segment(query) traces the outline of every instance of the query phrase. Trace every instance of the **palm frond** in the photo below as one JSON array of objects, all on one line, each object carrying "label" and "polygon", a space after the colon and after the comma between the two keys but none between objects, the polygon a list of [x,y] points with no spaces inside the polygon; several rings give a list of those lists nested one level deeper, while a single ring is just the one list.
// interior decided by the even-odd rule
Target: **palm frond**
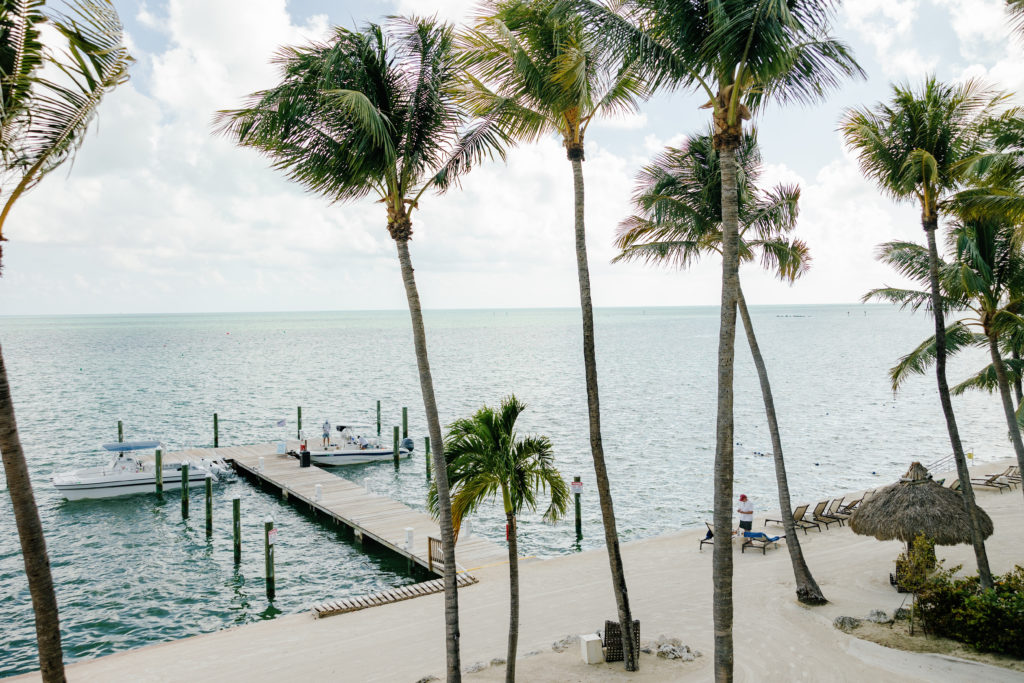
[{"label": "palm frond", "polygon": [[[936,350],[935,335],[927,339],[907,355],[901,357],[897,365],[890,369],[889,373],[893,391],[897,391],[906,380],[912,375],[922,375],[929,369],[936,359]],[[984,336],[972,332],[963,322],[958,321],[946,327],[946,348],[947,356],[953,356],[961,350],[970,346],[984,345],[987,341]]]}]

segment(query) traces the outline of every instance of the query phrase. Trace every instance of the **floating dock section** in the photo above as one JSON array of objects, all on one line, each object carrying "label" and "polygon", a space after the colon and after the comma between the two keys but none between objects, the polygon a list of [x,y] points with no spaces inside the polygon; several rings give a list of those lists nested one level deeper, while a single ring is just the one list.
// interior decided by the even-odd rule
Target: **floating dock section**
[{"label": "floating dock section", "polygon": [[[436,574],[442,573],[438,523],[426,513],[417,511],[388,497],[370,493],[362,486],[316,466],[301,468],[298,457],[277,454],[277,442],[257,445],[194,449],[169,453],[164,457],[167,462],[205,458],[222,458],[230,463],[240,475],[258,482],[262,487],[279,491],[284,499],[301,502],[318,516],[325,516],[350,528],[358,541],[368,539]],[[462,574],[478,568],[508,561],[507,550],[486,539],[474,536],[459,539],[456,546],[456,570]],[[413,544],[406,548],[407,530],[413,529]],[[298,450],[298,441],[287,443],[289,450]]]}]

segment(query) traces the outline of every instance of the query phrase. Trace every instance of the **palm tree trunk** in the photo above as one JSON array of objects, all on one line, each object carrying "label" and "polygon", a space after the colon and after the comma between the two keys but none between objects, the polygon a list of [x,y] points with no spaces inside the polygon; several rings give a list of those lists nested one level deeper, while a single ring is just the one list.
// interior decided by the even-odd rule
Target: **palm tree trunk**
[{"label": "palm tree trunk", "polygon": [[718,396],[714,474],[714,531],[716,542],[713,547],[713,612],[715,657],[714,664],[715,680],[719,683],[730,683],[733,678],[733,607],[732,584],[733,574],[732,515],[734,439],[733,402],[733,386],[737,295],[739,287],[738,276],[738,207],[735,144],[718,144],[722,178],[722,232],[723,260],[718,363]]},{"label": "palm tree trunk", "polygon": [[519,586],[516,519],[512,512],[507,512],[506,515],[509,532],[508,545],[510,585],[510,607],[508,645],[506,660],[506,683],[514,683],[519,621]]},{"label": "palm tree trunk", "polygon": [[15,517],[35,618],[41,677],[48,683],[65,682],[57,604],[43,530],[17,428],[12,400],[4,362],[0,350],[0,447],[7,485]]},{"label": "palm tree trunk", "polygon": [[[1019,408],[1024,397],[1024,387],[1020,374],[1016,373],[1014,379],[1013,384],[1014,392],[1016,399],[1016,406]],[[1021,360],[1020,352],[1015,343],[1011,348],[1011,356],[1016,362]]]},{"label": "palm tree trunk", "polygon": [[783,525],[796,583],[798,600],[803,603],[814,605],[826,604],[827,600],[811,574],[804,558],[793,519],[791,503],[780,435],[772,394],[766,367],[757,342],[741,287],[737,288],[738,306],[760,383],[773,449],[774,461]]},{"label": "palm tree trunk", "polygon": [[437,494],[444,565],[447,679],[451,683],[461,681],[459,615],[456,576],[455,547],[447,471],[443,448],[443,441],[430,371],[422,313],[407,240],[396,240],[397,250],[411,318],[414,344],[425,411],[432,444],[434,448],[433,465]]},{"label": "palm tree trunk", "polygon": [[622,636],[626,671],[637,671],[639,654],[634,647],[633,626],[609,482],[604,457],[600,426],[600,414],[596,362],[594,328],[584,218],[584,184],[581,159],[572,159],[575,207],[575,237],[583,328],[583,346],[588,403],[590,440],[597,487],[613,584]]},{"label": "palm tree trunk", "polygon": [[945,419],[960,482],[966,512],[971,522],[971,537],[978,567],[980,585],[984,589],[992,588],[992,579],[983,537],[979,531],[980,527],[977,514],[977,507],[968,469],[954,414],[946,376],[946,340],[943,308],[938,276],[938,256],[935,235],[938,220],[933,218],[922,218],[922,224],[926,234],[929,253],[929,271],[936,344],[936,375],[940,400]]},{"label": "palm tree trunk", "polygon": [[[988,333],[989,346],[993,364],[995,369],[1001,397],[1009,431],[1019,466],[1024,472],[1024,445],[1014,409],[1005,367],[998,349],[998,341],[995,334]],[[1024,492],[1024,486],[1021,491]]]}]

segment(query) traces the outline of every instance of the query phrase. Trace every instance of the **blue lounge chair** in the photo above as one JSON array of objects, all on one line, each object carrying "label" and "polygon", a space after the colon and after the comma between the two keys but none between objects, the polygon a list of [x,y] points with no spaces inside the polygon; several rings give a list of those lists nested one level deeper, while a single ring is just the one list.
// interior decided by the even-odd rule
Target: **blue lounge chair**
[{"label": "blue lounge chair", "polygon": [[746,547],[753,547],[762,549],[762,553],[766,554],[766,548],[771,544],[775,544],[786,536],[769,536],[763,532],[754,532],[748,531],[744,533],[744,541],[741,547],[741,553],[744,552]]}]

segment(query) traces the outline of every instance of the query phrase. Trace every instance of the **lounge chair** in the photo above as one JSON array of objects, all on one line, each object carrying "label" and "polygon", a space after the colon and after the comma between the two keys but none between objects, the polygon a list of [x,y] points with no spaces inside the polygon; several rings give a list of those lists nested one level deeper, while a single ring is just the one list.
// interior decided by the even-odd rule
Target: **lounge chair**
[{"label": "lounge chair", "polygon": [[844,498],[840,498],[834,500],[827,510],[825,516],[834,518],[840,520],[840,526],[843,526],[845,520],[849,519],[852,513],[840,512]]},{"label": "lounge chair", "polygon": [[702,551],[703,545],[708,544],[714,545],[714,535],[713,528],[711,524],[705,521],[708,531],[706,536],[700,540],[699,550]]},{"label": "lounge chair", "polygon": [[827,530],[831,523],[842,523],[840,519],[831,516],[826,513],[825,510],[829,503],[828,498],[826,500],[818,503],[815,507],[812,516],[815,521],[825,524]]},{"label": "lounge chair", "polygon": [[1004,478],[1011,487],[1021,483],[1021,479],[1016,466],[1009,466],[1002,472],[994,474],[987,474],[983,476],[987,479],[995,478],[997,479]]},{"label": "lounge chair", "polygon": [[838,511],[844,514],[851,514],[859,505],[862,501],[862,498],[858,498],[847,504],[839,506]]},{"label": "lounge chair", "polygon": [[768,546],[773,543],[777,545],[777,542],[786,536],[769,536],[763,532],[759,532],[745,531],[743,535],[744,539],[741,549],[741,553],[744,552],[746,547],[753,547],[762,549],[764,555]]},{"label": "lounge chair", "polygon": [[959,479],[954,479],[949,486],[950,490],[956,491],[960,491],[961,490],[960,481]]},{"label": "lounge chair", "polygon": [[971,478],[971,485],[998,489],[1001,494],[1003,490],[1007,490],[1011,488],[1010,484],[998,480],[1005,475],[1001,474],[989,475],[982,478]]},{"label": "lounge chair", "polygon": [[[808,506],[806,503],[796,508],[793,513],[793,518],[794,524],[797,529],[803,529],[806,536],[808,528],[815,528],[820,532],[821,530],[820,525],[816,522],[804,519]],[[779,519],[765,519],[764,527],[770,522],[783,525],[783,520]]]}]

